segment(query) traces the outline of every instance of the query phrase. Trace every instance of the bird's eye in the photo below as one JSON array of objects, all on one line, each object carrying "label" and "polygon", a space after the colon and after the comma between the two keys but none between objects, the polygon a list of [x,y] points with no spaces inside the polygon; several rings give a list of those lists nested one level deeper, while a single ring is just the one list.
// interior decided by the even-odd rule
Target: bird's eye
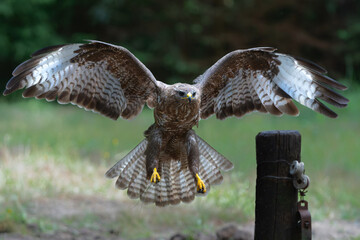
[{"label": "bird's eye", "polygon": [[181,91],[178,92],[181,97],[185,96],[185,92]]}]

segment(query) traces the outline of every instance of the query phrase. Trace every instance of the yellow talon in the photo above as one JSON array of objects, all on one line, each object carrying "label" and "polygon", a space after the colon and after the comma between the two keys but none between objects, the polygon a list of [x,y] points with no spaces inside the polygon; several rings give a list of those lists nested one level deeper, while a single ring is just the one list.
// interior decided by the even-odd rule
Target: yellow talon
[{"label": "yellow talon", "polygon": [[206,187],[204,183],[201,179],[198,174],[196,174],[197,184],[197,192],[200,193],[206,193]]},{"label": "yellow talon", "polygon": [[154,168],[153,173],[150,179],[150,181],[155,183],[160,181],[160,179],[161,179],[159,174],[158,173],[156,168]]}]

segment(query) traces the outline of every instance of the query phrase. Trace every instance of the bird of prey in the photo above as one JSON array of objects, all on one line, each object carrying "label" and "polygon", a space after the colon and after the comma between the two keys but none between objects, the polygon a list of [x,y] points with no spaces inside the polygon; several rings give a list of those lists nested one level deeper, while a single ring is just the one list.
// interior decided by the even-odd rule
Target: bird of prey
[{"label": "bird of prey", "polygon": [[337,107],[346,107],[348,100],[331,89],[346,90],[345,86],[325,75],[327,71],[310,61],[275,52],[275,48],[263,47],[233,51],[223,57],[196,79],[193,84],[178,83],[169,85],[157,80],[150,71],[130,52],[122,47],[98,41],[91,41],[84,44],[71,44],[47,47],[32,54],[31,58],[20,65],[14,70],[3,94],[7,95],[19,89],[26,88],[23,92],[24,97],[46,98],[49,102],[56,99],[60,103],[71,103],[83,108],[94,111],[115,120],[119,118],[130,119],[138,115],[146,103],[149,108],[153,108],[155,122],[144,132],[145,138],[128,154],[107,171],[106,176],[111,178],[118,177],[115,185],[121,189],[127,189],[127,193],[130,198],[138,198],[145,203],[154,203],[159,206],[192,201],[196,195],[203,195],[209,192],[211,185],[220,184],[223,178],[220,171],[230,170],[234,165],[198,136],[192,129],[201,119],[205,119],[214,114],[219,120],[232,116],[241,117],[246,114],[255,111],[277,115],[286,114],[297,116],[299,112],[292,99],[311,109],[332,118],[338,115],[324,105],[321,100]]}]

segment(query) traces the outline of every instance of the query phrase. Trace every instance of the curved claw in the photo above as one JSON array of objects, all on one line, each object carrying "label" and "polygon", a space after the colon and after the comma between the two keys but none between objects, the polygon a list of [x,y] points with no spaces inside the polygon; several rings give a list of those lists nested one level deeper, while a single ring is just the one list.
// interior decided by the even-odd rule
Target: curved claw
[{"label": "curved claw", "polygon": [[200,193],[206,193],[206,187],[204,183],[201,179],[198,174],[196,174],[197,184],[197,192]]},{"label": "curved claw", "polygon": [[150,181],[155,183],[160,181],[160,179],[161,179],[159,174],[158,173],[156,168],[154,168],[153,173],[150,179]]}]

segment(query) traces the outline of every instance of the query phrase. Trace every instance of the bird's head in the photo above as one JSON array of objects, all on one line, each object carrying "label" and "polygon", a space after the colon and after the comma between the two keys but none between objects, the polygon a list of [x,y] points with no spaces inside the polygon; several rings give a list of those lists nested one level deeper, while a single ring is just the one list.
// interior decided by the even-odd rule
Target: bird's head
[{"label": "bird's head", "polygon": [[173,90],[173,96],[180,101],[183,102],[185,101],[189,103],[196,101],[199,99],[199,92],[197,88],[191,85],[187,84],[175,84]]}]

